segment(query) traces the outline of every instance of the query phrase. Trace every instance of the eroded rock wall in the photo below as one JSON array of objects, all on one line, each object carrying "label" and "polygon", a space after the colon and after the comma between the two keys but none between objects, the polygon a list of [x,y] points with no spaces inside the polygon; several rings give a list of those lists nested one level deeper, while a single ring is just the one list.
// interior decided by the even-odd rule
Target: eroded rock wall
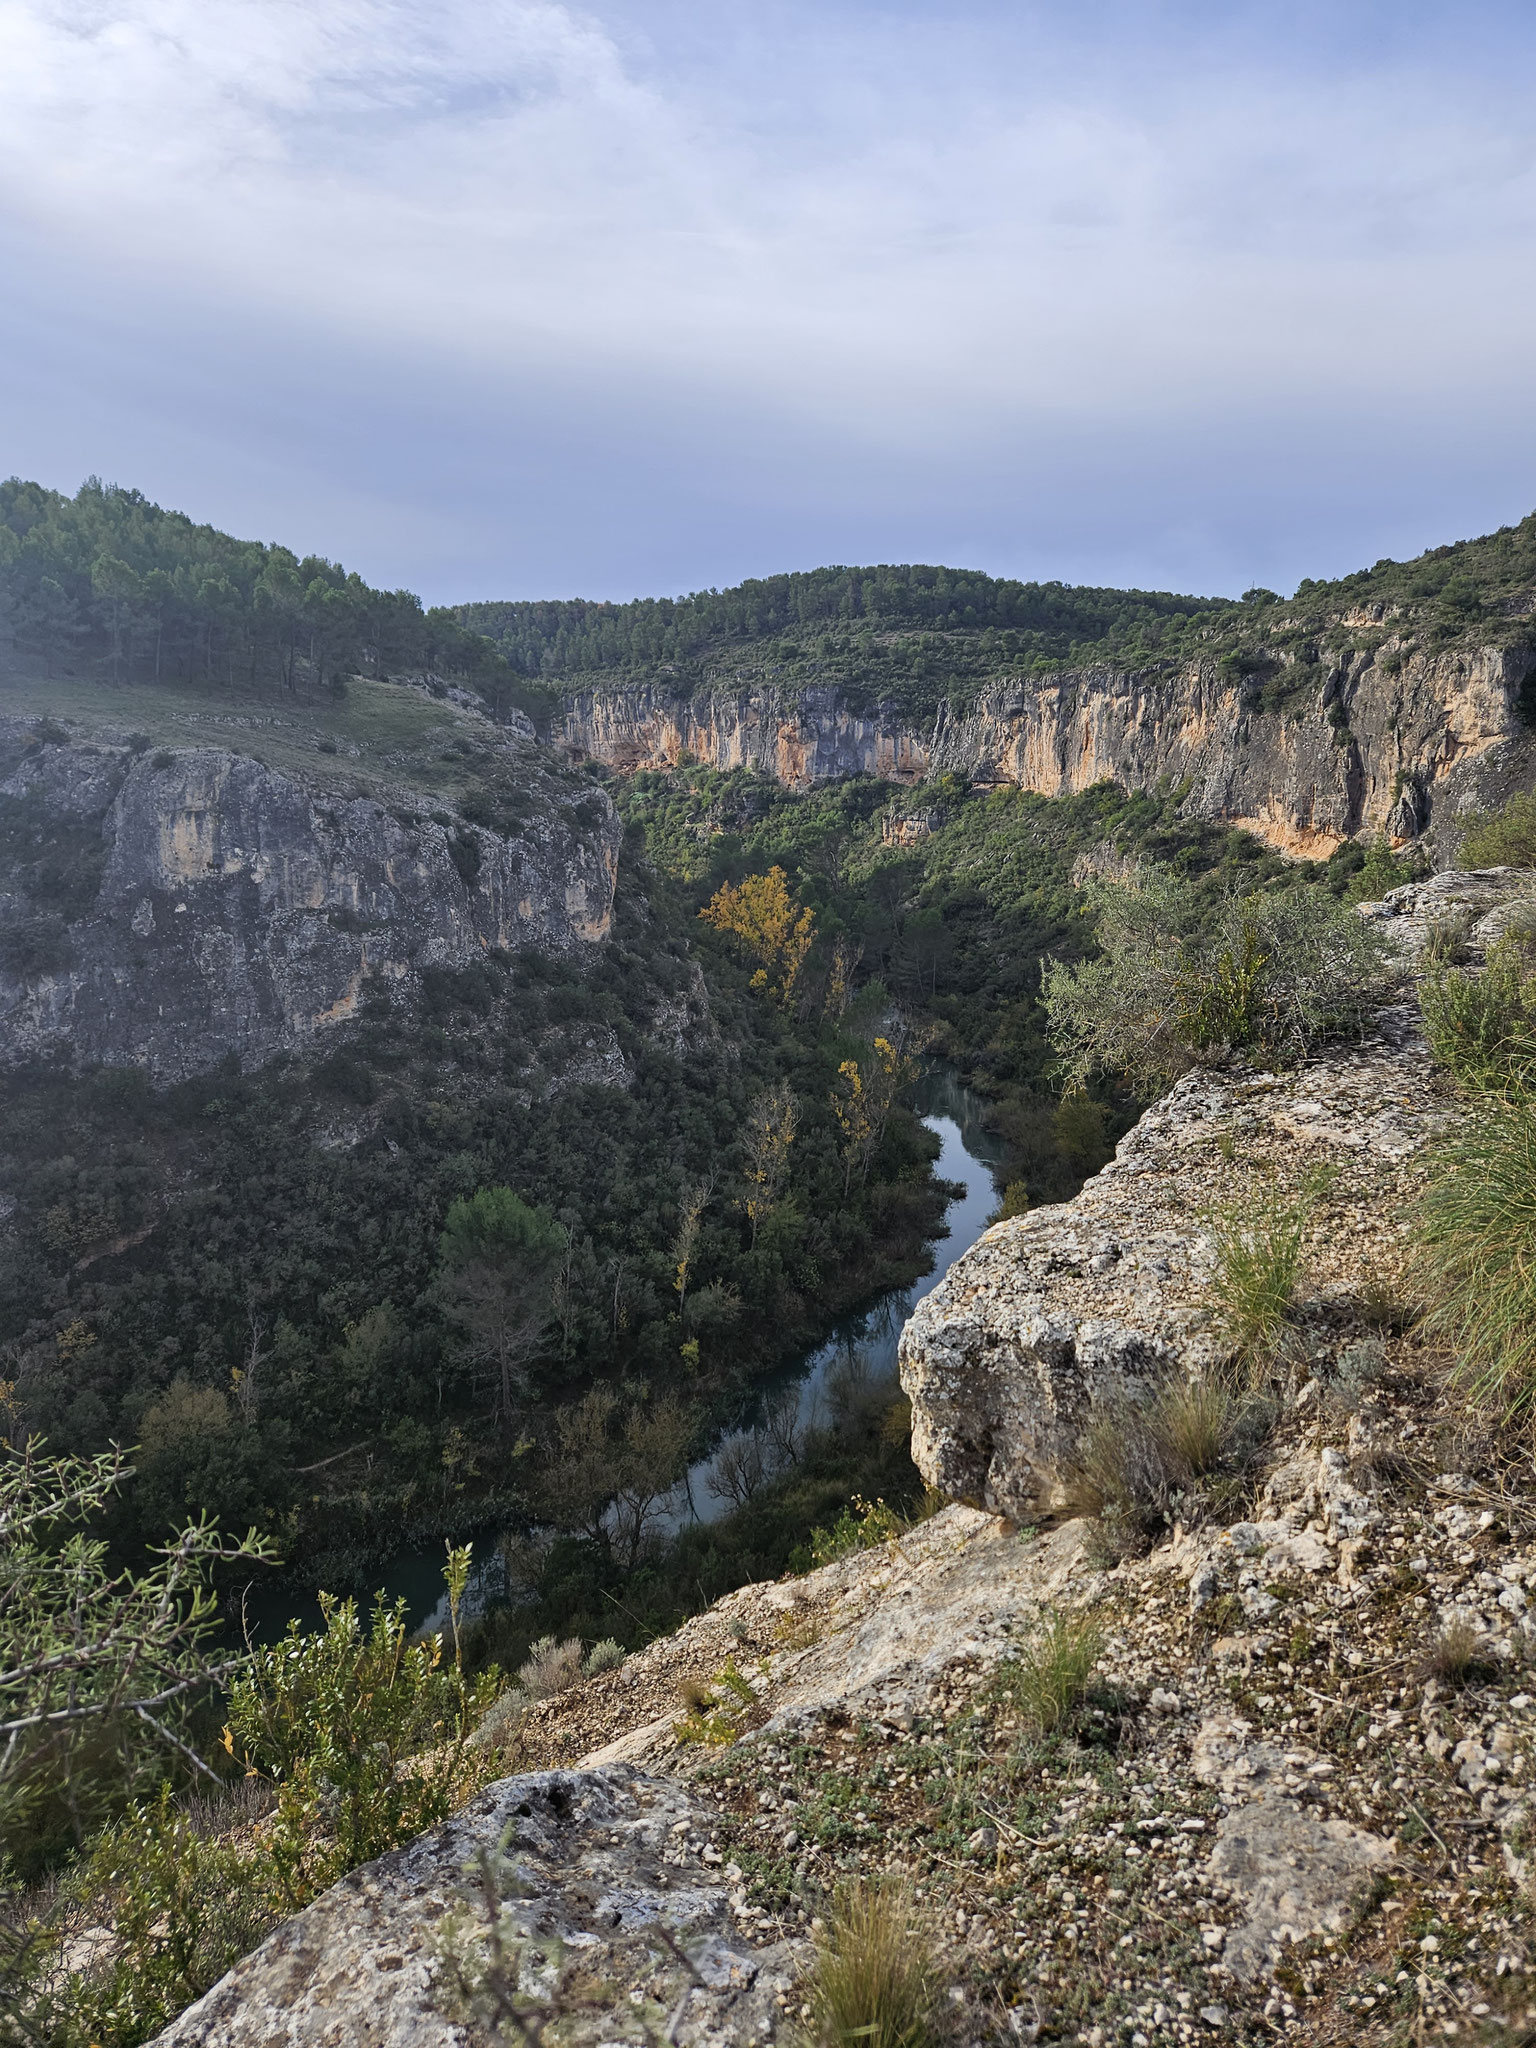
[{"label": "eroded rock wall", "polygon": [[[74,896],[62,913],[53,904],[47,856],[34,863],[18,848],[0,882],[0,1057],[13,1060],[60,1054],[81,1061],[139,1065],[166,1082],[206,1069],[231,1052],[250,1063],[302,1047],[355,1016],[371,990],[405,991],[425,968],[463,968],[493,948],[572,954],[603,940],[609,928],[621,830],[608,798],[547,776],[527,749],[531,815],[513,838],[454,818],[403,792],[398,802],[300,783],[242,755],[207,748],[152,755],[119,748],[36,743],[30,728],[0,726],[0,800],[72,843]],[[80,873],[100,878],[89,901],[80,900]]]},{"label": "eroded rock wall", "polygon": [[1166,780],[1189,783],[1192,812],[1246,827],[1293,855],[1324,856],[1348,836],[1383,831],[1403,841],[1502,777],[1527,772],[1531,746],[1518,713],[1518,696],[1533,659],[1529,650],[1489,648],[1434,656],[1396,653],[1345,655],[1327,680],[1282,712],[1264,712],[1254,686],[1208,665],[1171,674],[1098,668],[995,684],[961,714],[942,704],[933,720],[915,724],[888,706],[854,710],[837,689],[720,688],[684,697],[655,684],[573,694],[565,704],[562,735],[567,744],[622,771],[675,764],[684,754],[722,769],[751,766],[796,788],[858,772],[906,783],[953,769],[980,783],[1012,783],[1050,796],[1073,793],[1110,778],[1136,790]]}]

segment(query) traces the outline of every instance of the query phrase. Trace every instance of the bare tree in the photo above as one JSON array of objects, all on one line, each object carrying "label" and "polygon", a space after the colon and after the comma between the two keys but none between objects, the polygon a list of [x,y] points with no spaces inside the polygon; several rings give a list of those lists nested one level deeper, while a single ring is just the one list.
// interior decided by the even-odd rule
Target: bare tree
[{"label": "bare tree", "polygon": [[717,1499],[732,1502],[736,1507],[746,1506],[769,1476],[764,1440],[760,1432],[754,1430],[749,1432],[737,1432],[724,1439],[716,1451],[705,1483],[709,1493]]}]

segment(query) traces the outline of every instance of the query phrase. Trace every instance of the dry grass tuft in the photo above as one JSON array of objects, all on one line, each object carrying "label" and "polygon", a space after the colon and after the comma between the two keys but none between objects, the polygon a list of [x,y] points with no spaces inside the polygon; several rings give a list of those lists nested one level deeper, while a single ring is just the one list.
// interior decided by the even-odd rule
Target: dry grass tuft
[{"label": "dry grass tuft", "polygon": [[1421,1676],[1452,1687],[1464,1686],[1490,1674],[1498,1668],[1485,1638],[1467,1621],[1458,1619],[1445,1624],[1430,1643],[1421,1662]]},{"label": "dry grass tuft", "polygon": [[821,2048],[926,2048],[934,2039],[938,1984],[931,1939],[910,1888],[902,1883],[857,1881],[845,1885],[836,1894],[820,1941],[811,1986],[814,2038]]},{"label": "dry grass tuft", "polygon": [[1274,1415],[1268,1401],[1210,1379],[1197,1382],[1170,1381],[1145,1404],[1120,1403],[1103,1410],[1087,1430],[1079,1447],[1070,1487],[1074,1511],[1099,1519],[1104,1548],[1111,1554],[1130,1554],[1177,1518],[1191,1525],[1204,1517],[1216,1496],[1238,1489],[1268,1437]]},{"label": "dry grass tuft", "polygon": [[546,1698],[563,1691],[576,1683],[582,1675],[582,1652],[579,1640],[573,1638],[562,1642],[551,1636],[546,1636],[532,1644],[527,1658],[516,1674],[517,1687],[531,1699]]},{"label": "dry grass tuft", "polygon": [[1206,1223],[1216,1251],[1216,1268],[1210,1286],[1210,1299],[1240,1358],[1256,1366],[1269,1361],[1289,1320],[1308,1235],[1317,1206],[1332,1176],[1316,1172],[1305,1176],[1288,1198],[1274,1185],[1213,1211]]}]

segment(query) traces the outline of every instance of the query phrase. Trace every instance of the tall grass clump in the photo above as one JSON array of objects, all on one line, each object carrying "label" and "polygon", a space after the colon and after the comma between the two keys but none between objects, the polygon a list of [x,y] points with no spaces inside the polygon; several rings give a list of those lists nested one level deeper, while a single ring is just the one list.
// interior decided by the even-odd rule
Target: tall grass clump
[{"label": "tall grass clump", "polygon": [[1314,1213],[1331,1175],[1308,1174],[1287,1198],[1272,1185],[1223,1206],[1210,1214],[1206,1224],[1216,1253],[1216,1264],[1209,1288],[1209,1300],[1239,1357],[1253,1366],[1271,1359],[1290,1316]]},{"label": "tall grass clump", "polygon": [[1463,1127],[1440,1144],[1418,1214],[1417,1276],[1432,1303],[1426,1326],[1447,1340],[1456,1353],[1456,1375],[1473,1400],[1510,1419],[1527,1417],[1536,1403],[1536,1101],[1489,1096]]},{"label": "tall grass clump", "polygon": [[1123,1402],[1106,1407],[1083,1434],[1069,1487],[1076,1511],[1099,1520],[1104,1548],[1123,1556],[1137,1551],[1178,1518],[1190,1526],[1202,1520],[1222,1495],[1237,1491],[1268,1436],[1272,1420],[1271,1404],[1258,1396],[1210,1379],[1192,1383],[1170,1382],[1145,1403]]},{"label": "tall grass clump", "polygon": [[818,1948],[811,1986],[812,2028],[818,2048],[926,2048],[934,2040],[938,1982],[930,1935],[910,1889],[904,1882],[849,1882],[836,1892]]},{"label": "tall grass clump", "polygon": [[1044,991],[1050,1034],[1068,1081],[1082,1083],[1104,1071],[1123,1076],[1142,1093],[1155,1093],[1199,1060],[1250,1047],[1268,1059],[1293,1062],[1323,1038],[1360,1029],[1382,981],[1387,945],[1380,931],[1323,889],[1302,886],[1217,897],[1151,863],[1130,878],[1094,883],[1086,891],[1096,918],[1097,957],[1073,966],[1053,961],[1044,975]]},{"label": "tall grass clump", "polygon": [[1103,1647],[1103,1630],[1092,1614],[1056,1612],[1043,1624],[1033,1639],[999,1671],[999,1684],[1024,1719],[1041,1734],[1051,1734],[1066,1724],[1082,1703]]},{"label": "tall grass clump", "polygon": [[1481,973],[1450,965],[1433,965],[1420,985],[1420,1003],[1431,1051],[1464,1087],[1474,1092],[1501,1092],[1516,1084],[1530,1093],[1532,1069],[1536,1067],[1536,952],[1525,930],[1512,930],[1491,948]]}]

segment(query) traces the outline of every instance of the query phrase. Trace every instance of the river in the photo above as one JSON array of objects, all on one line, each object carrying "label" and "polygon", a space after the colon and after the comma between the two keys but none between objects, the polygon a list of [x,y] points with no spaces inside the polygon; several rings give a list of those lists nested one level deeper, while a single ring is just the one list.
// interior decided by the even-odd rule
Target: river
[{"label": "river", "polygon": [[[983,1102],[964,1087],[951,1069],[935,1065],[920,1081],[914,1106],[941,1143],[935,1173],[965,1190],[948,1204],[944,1218],[946,1234],[933,1241],[933,1268],[907,1288],[888,1290],[861,1311],[845,1318],[819,1347],[763,1386],[758,1401],[798,1383],[798,1425],[811,1428],[826,1415],[833,1380],[842,1374],[872,1382],[894,1378],[899,1333],[916,1304],[938,1284],[955,1260],[975,1242],[998,1203],[991,1167],[1001,1155],[998,1143],[982,1126]],[[440,1543],[404,1545],[390,1557],[375,1579],[389,1600],[404,1596],[413,1629],[446,1628],[448,1619],[442,1577],[444,1549]],[[662,1510],[655,1526],[663,1532],[721,1517],[732,1505],[709,1487],[717,1450],[693,1466]],[[495,1603],[501,1594],[501,1567],[493,1543],[480,1538],[463,1611],[470,1616]],[[297,1603],[305,1627],[319,1622],[308,1601]],[[283,1605],[290,1615],[296,1607],[291,1599]]]}]

